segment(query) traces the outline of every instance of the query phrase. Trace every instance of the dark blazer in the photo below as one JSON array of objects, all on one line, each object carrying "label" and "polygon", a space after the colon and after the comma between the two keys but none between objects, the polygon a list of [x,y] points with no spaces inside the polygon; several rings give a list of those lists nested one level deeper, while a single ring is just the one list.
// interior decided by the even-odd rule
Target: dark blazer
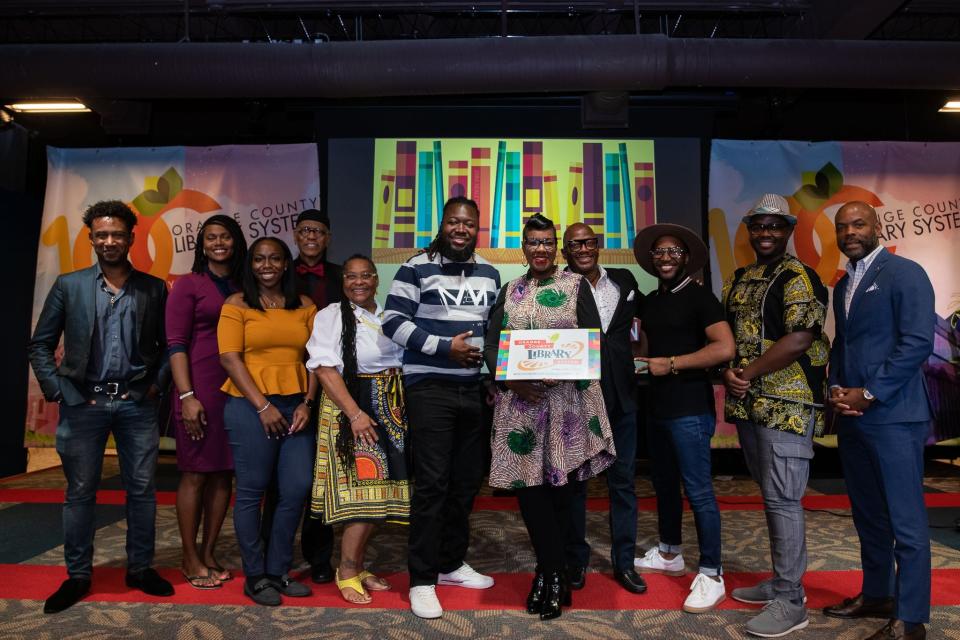
[{"label": "dark blazer", "polygon": [[882,424],[925,421],[931,418],[924,377],[920,367],[932,353],[936,319],[933,288],[923,268],[915,262],[882,250],[861,280],[851,302],[849,316],[844,312],[844,299],[850,275],[844,275],[835,287],[833,304],[836,324],[836,336],[830,356],[828,385],[866,388],[877,398],[858,420],[865,424]]},{"label": "dark blazer", "polygon": [[642,311],[643,294],[639,292],[635,277],[628,269],[605,268],[608,276],[619,288],[620,295],[618,304],[601,345],[601,386],[608,413],[613,417],[637,410],[636,391],[637,387],[630,336],[633,318],[639,316]]},{"label": "dark blazer", "polygon": [[[45,397],[49,401],[61,400],[68,405],[78,405],[85,401],[86,374],[95,324],[97,275],[99,267],[95,266],[62,275],[57,278],[46,299],[28,348],[30,362]],[[164,317],[167,289],[163,280],[133,269],[124,287],[135,295],[137,324],[136,328],[141,358],[146,368],[145,374],[128,384],[130,397],[138,402],[153,383],[164,390],[169,381],[169,367],[166,352]],[[54,356],[62,334],[64,341],[64,355],[58,367]]]}]

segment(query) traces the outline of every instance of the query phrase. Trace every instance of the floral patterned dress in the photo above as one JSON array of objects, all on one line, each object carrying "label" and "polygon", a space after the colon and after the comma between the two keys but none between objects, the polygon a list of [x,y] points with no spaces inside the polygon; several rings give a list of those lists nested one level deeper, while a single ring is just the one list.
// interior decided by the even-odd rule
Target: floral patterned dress
[{"label": "floral patterned dress", "polygon": [[[584,480],[597,475],[613,463],[617,455],[599,381],[578,381],[562,381],[547,390],[544,399],[536,403],[527,402],[510,390],[500,389],[496,396],[492,435],[492,454],[490,486],[500,488],[519,488],[542,485],[563,486],[571,473],[576,480]],[[591,293],[586,288],[581,293],[582,275],[559,270],[555,277],[540,281],[524,276],[507,284],[491,314],[491,325],[487,337],[487,349],[499,342],[500,329],[600,328],[600,319]]]}]

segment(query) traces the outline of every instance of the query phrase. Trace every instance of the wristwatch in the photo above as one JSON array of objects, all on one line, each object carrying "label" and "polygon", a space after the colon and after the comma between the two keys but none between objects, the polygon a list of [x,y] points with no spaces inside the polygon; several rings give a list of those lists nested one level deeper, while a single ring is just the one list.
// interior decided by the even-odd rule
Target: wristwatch
[{"label": "wristwatch", "polygon": [[865,388],[863,388],[863,396],[866,400],[871,401],[875,400],[875,395],[871,394],[869,390]]},{"label": "wristwatch", "polygon": [[317,405],[317,400],[315,399],[309,398],[305,398],[304,403],[308,408],[309,409],[313,410]]}]

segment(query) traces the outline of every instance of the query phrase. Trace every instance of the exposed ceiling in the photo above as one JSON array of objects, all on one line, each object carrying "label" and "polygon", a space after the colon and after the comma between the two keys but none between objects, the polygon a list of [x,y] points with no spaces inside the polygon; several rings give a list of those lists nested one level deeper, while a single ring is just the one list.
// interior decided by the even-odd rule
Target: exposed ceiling
[{"label": "exposed ceiling", "polygon": [[135,2],[116,0],[7,0],[0,5],[0,44],[147,42],[262,42],[386,40],[508,36],[660,34],[681,38],[803,38],[960,41],[960,2],[948,0],[622,0],[564,1],[500,0],[401,2],[346,2],[307,0],[142,0]]}]

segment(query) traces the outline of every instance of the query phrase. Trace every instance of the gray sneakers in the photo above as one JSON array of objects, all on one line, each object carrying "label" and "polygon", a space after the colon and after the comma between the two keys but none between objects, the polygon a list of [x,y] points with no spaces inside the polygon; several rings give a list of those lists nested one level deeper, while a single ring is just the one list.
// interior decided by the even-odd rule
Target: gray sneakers
[{"label": "gray sneakers", "polygon": [[807,627],[809,623],[806,607],[802,605],[796,605],[784,600],[774,600],[766,604],[759,614],[746,623],[746,631],[752,635],[767,638],[777,638]]},{"label": "gray sneakers", "polygon": [[[771,578],[749,587],[741,587],[732,590],[731,597],[740,602],[748,604],[767,604],[773,601],[776,595],[773,586],[773,579]],[[804,595],[803,601],[805,605],[808,598]]]}]

